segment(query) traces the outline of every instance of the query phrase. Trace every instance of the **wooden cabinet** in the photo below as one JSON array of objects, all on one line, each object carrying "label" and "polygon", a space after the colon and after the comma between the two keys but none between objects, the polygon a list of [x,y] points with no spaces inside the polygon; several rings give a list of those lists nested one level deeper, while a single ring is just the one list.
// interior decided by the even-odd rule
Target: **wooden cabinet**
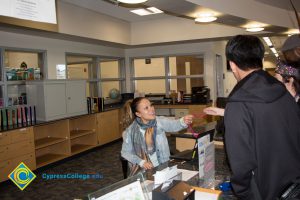
[{"label": "wooden cabinet", "polygon": [[12,170],[20,164],[20,162],[24,162],[31,170],[37,169],[36,168],[34,145],[32,126],[27,128],[23,128],[5,132],[0,134],[0,172],[1,170],[0,177],[0,182],[8,179],[8,175],[12,172]]},{"label": "wooden cabinet", "polygon": [[108,143],[117,139],[121,138],[120,129],[119,110],[117,109],[115,110],[113,110],[97,114],[97,128],[98,144],[100,144],[100,145]]},{"label": "wooden cabinet", "polygon": [[70,132],[71,148],[71,154],[74,155],[74,154],[79,153],[97,146],[96,124],[96,115],[84,115],[86,116],[82,116],[74,118],[69,119]]},{"label": "wooden cabinet", "polygon": [[45,123],[31,127],[18,129],[1,133],[0,131],[0,182],[8,179],[8,174],[23,161],[31,170],[32,170],[49,164],[87,150],[113,141],[121,138],[122,130],[119,117],[123,113],[118,109],[95,114],[85,115]]},{"label": "wooden cabinet", "polygon": [[86,84],[84,80],[49,80],[47,81],[30,81],[26,83],[26,88],[28,99],[28,103],[31,105],[36,105],[36,112],[37,120],[43,121],[47,121],[62,118],[79,115],[86,114],[87,112],[86,95]]},{"label": "wooden cabinet", "polygon": [[34,137],[35,147],[36,161],[37,167],[41,167],[53,162],[60,160],[70,155],[69,126],[68,120],[62,120],[34,127]]}]

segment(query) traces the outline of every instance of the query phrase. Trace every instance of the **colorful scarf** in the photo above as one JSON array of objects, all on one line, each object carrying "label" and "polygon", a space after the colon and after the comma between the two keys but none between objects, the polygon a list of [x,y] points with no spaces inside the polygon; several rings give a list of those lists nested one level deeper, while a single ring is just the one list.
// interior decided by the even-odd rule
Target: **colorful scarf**
[{"label": "colorful scarf", "polygon": [[[151,120],[148,124],[144,124],[141,119],[138,116],[134,121],[132,125],[132,129],[133,133],[132,136],[133,148],[136,155],[147,162],[151,162],[148,155],[154,153],[156,150],[155,146],[156,136],[157,124],[156,120]],[[137,173],[141,170],[137,163],[131,167],[129,176],[131,176]],[[143,136],[140,130],[141,129],[145,130],[145,136]]]}]

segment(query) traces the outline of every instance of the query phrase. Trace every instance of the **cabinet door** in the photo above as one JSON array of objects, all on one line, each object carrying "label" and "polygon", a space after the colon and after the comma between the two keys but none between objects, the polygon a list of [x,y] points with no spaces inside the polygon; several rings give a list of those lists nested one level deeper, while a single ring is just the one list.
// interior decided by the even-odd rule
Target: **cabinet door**
[{"label": "cabinet door", "polygon": [[63,83],[50,83],[45,85],[45,100],[46,120],[50,120],[55,119],[62,117],[65,117],[66,113],[66,100],[65,95],[66,97],[66,92],[65,83],[61,82]]},{"label": "cabinet door", "polygon": [[67,112],[69,116],[82,114],[86,114],[87,112],[86,89],[86,85],[85,81],[68,81],[66,84],[66,90]]},{"label": "cabinet door", "polygon": [[111,110],[113,111],[102,112],[104,113],[99,113],[97,116],[97,127],[98,143],[101,144],[105,144],[120,138],[119,129],[119,110]]}]

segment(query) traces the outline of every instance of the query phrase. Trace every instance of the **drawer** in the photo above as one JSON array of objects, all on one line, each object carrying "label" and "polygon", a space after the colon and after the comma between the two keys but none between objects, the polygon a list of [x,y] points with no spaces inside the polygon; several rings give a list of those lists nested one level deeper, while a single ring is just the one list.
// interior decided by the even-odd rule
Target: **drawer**
[{"label": "drawer", "polygon": [[34,170],[36,169],[36,165],[34,153],[30,153],[30,154],[23,155],[15,158],[11,160],[11,164],[14,170],[15,166],[16,168],[22,161],[30,170]]},{"label": "drawer", "polygon": [[26,154],[34,152],[34,145],[32,141],[23,141],[21,142],[12,144],[8,146],[8,154],[9,158],[13,158]]},{"label": "drawer", "polygon": [[33,142],[33,136],[32,127],[28,127],[30,128],[24,128],[18,129],[11,131],[10,131],[7,133],[11,135],[11,143],[16,143],[22,141],[28,140],[32,140]]},{"label": "drawer", "polygon": [[1,170],[0,177],[0,182],[4,181],[8,179],[8,175],[12,172],[13,168],[10,161],[8,159],[7,161],[3,161],[1,162],[0,160],[0,172]]},{"label": "drawer", "polygon": [[11,143],[11,138],[9,134],[8,135],[6,131],[5,133],[0,133],[0,147],[2,145],[6,145]]},{"label": "drawer", "polygon": [[[0,162],[5,160],[9,159],[8,146],[0,146]],[[0,173],[1,175],[1,170]]]}]

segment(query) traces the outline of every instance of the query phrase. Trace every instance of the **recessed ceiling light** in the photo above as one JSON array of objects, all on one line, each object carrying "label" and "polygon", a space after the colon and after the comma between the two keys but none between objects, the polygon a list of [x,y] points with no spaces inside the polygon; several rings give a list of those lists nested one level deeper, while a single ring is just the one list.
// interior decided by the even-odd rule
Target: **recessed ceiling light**
[{"label": "recessed ceiling light", "polygon": [[262,27],[249,27],[251,28],[246,28],[246,31],[251,32],[257,32],[262,31],[265,29]]},{"label": "recessed ceiling light", "polygon": [[153,14],[164,13],[163,11],[158,9],[159,8],[154,7],[150,7],[146,9],[152,11]]},{"label": "recessed ceiling light", "polygon": [[134,4],[143,3],[147,1],[148,0],[117,0],[118,2],[130,4]]},{"label": "recessed ceiling light", "polygon": [[197,22],[201,22],[203,23],[215,21],[217,18],[218,17],[215,17],[213,13],[201,13],[199,14],[198,15],[196,19],[195,17],[195,21]]},{"label": "recessed ceiling light", "polygon": [[150,8],[142,9],[137,9],[129,11],[132,12],[138,15],[142,16],[156,14],[162,13],[164,12],[154,7],[148,7]]}]

